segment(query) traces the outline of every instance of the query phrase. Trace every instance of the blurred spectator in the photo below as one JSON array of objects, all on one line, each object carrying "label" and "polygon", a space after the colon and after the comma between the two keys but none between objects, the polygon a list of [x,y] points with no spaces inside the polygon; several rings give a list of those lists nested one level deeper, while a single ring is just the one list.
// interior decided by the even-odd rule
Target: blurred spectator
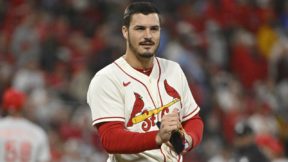
[{"label": "blurred spectator", "polygon": [[23,92],[10,88],[12,89],[7,89],[4,93],[2,101],[2,110],[7,116],[0,119],[0,146],[1,154],[0,161],[13,161],[46,162],[50,162],[50,148],[48,143],[48,139],[45,131],[37,125],[26,119],[23,115],[25,105],[26,101],[26,96]]},{"label": "blurred spectator", "polygon": [[13,87],[17,87],[16,88],[26,92],[31,92],[39,88],[43,88],[45,84],[44,76],[42,71],[39,69],[37,61],[30,60],[30,61],[22,65],[22,68],[18,70],[15,74],[13,82]]},{"label": "blurred spectator", "polygon": [[30,14],[30,6],[24,6],[22,7],[27,7],[28,13],[23,13],[25,14],[29,14],[25,17],[24,17],[20,25],[16,27],[15,31],[12,36],[11,44],[11,48],[12,52],[15,57],[18,66],[24,65],[31,61],[37,62],[39,61],[40,47],[39,36],[37,32],[35,22],[36,24],[37,13],[35,13],[32,9]]},{"label": "blurred spectator", "polygon": [[218,23],[212,20],[207,20],[206,25],[206,31],[207,41],[208,45],[207,50],[208,57],[211,64],[215,64],[218,67],[223,68],[227,68],[228,62],[228,57],[227,44],[225,40],[225,38],[221,29]]},{"label": "blurred spectator", "polygon": [[255,135],[252,129],[248,124],[239,122],[239,123],[236,124],[235,129],[235,138],[234,142],[235,150],[236,151],[234,156],[233,159],[236,162],[243,162],[241,161],[254,162],[258,161],[265,162],[269,162],[269,160],[263,152],[259,148],[256,143],[256,140]]},{"label": "blurred spectator", "polygon": [[288,79],[288,53],[287,55],[288,47],[288,36],[286,32],[280,32],[279,35],[281,35],[280,39],[274,44],[273,44],[270,55],[269,64],[269,75],[272,80],[277,83],[284,81]]},{"label": "blurred spectator", "polygon": [[244,87],[248,90],[251,88],[256,81],[266,79],[267,77],[267,70],[268,70],[266,61],[259,52],[259,51],[256,46],[255,37],[253,34],[244,29],[239,29],[235,34],[235,41],[232,48],[231,65],[232,70],[242,83]]},{"label": "blurred spectator", "polygon": [[268,158],[269,158],[271,162],[288,162],[288,159],[284,157],[284,152],[282,144],[276,138],[271,135],[264,135],[264,134],[256,137],[256,142],[257,144]]},{"label": "blurred spectator", "polygon": [[225,148],[220,148],[222,149],[218,150],[220,152],[216,154],[209,159],[208,162],[232,162],[231,158],[232,158],[231,148],[229,148],[225,146],[223,147]]},{"label": "blurred spectator", "polygon": [[262,104],[256,103],[255,105],[254,112],[249,116],[248,121],[254,131],[256,135],[261,134],[265,134],[278,135],[279,131],[276,117],[275,116],[271,110],[271,108],[264,104]]}]

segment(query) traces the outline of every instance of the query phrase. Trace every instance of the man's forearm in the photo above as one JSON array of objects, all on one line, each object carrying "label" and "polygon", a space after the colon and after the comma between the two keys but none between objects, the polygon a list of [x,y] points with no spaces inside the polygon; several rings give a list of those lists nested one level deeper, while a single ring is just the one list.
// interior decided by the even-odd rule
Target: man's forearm
[{"label": "man's forearm", "polygon": [[104,148],[108,153],[112,153],[127,154],[143,152],[143,151],[155,149],[160,148],[160,147],[156,142],[155,138],[156,140],[157,131],[150,132],[144,133],[131,132],[127,130],[126,129],[123,122],[106,122],[108,123],[104,123],[96,125],[98,132],[100,136],[101,142]]},{"label": "man's forearm", "polygon": [[192,147],[190,148],[193,148],[200,144],[201,140],[202,140],[204,125],[202,120],[199,114],[196,115],[190,119],[182,123],[183,127],[188,135],[192,138]]}]

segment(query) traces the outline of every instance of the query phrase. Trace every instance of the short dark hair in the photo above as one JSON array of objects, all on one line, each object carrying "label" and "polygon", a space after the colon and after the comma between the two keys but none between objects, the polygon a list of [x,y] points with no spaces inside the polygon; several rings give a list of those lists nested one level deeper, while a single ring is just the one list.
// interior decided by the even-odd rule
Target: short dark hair
[{"label": "short dark hair", "polygon": [[153,3],[149,2],[133,2],[126,8],[123,17],[123,26],[129,27],[130,25],[131,18],[133,14],[141,13],[145,15],[152,14],[150,13],[155,13],[160,14],[159,11]]}]

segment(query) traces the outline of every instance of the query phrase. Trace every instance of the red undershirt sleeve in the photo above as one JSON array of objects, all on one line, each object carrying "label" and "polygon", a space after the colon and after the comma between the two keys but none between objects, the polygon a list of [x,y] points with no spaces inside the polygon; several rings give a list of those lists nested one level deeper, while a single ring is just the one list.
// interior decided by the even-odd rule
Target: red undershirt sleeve
[{"label": "red undershirt sleeve", "polygon": [[126,129],[124,123],[122,122],[109,122],[105,123],[101,123],[96,125],[101,141],[102,144],[105,150],[109,153],[113,153],[113,154],[117,153],[126,154],[137,153],[149,150],[161,148],[157,144],[155,139],[158,131],[155,131],[144,133],[131,132]]},{"label": "red undershirt sleeve", "polygon": [[200,113],[198,113],[190,119],[182,123],[182,125],[188,135],[190,135],[192,139],[192,148],[194,148],[198,145],[199,145],[202,139],[203,134],[203,130],[204,126],[203,122],[199,114]]},{"label": "red undershirt sleeve", "polygon": [[[105,150],[109,153],[129,154],[142,152],[147,150],[158,149],[161,147],[156,143],[155,139],[158,131],[147,132],[145,133],[131,132],[126,129],[123,122],[107,122],[105,123],[101,123],[96,125],[102,144]],[[185,130],[187,134],[191,136],[193,142],[192,144],[192,148],[196,147],[200,143],[202,139],[203,131],[203,122],[199,114],[198,114],[190,119],[182,123]]]}]

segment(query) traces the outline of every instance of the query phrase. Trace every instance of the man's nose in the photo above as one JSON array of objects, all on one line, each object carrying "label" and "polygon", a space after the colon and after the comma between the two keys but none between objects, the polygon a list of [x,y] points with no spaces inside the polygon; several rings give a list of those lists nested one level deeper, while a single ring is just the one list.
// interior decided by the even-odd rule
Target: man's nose
[{"label": "man's nose", "polygon": [[145,32],[145,38],[150,38],[148,39],[152,38],[151,30],[150,29],[146,29]]}]

